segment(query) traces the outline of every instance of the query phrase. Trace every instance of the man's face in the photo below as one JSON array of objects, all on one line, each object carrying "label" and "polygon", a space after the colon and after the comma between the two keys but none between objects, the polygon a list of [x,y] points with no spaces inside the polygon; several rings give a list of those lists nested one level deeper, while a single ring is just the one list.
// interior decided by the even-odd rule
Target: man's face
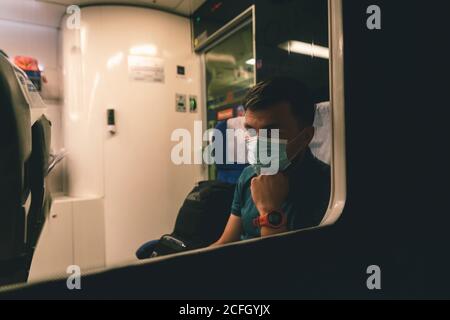
[{"label": "man's face", "polygon": [[289,103],[283,102],[261,110],[253,111],[255,110],[247,110],[245,116],[245,125],[247,129],[254,129],[259,135],[259,130],[263,129],[267,129],[269,134],[271,129],[278,129],[280,139],[290,140],[294,138],[300,133],[303,128],[301,128],[297,120],[293,115]]},{"label": "man's face", "polygon": [[[309,143],[311,141],[314,134],[314,130],[311,126],[305,127],[301,126],[298,120],[292,113],[291,108],[288,102],[281,102],[270,107],[255,111],[248,109],[245,115],[245,127],[248,129],[254,129],[258,135],[259,134],[259,130],[264,129],[268,130],[268,136],[271,129],[279,129],[279,138],[284,139],[288,141],[288,156],[293,155],[305,148]],[[300,133],[305,136],[300,139],[294,139],[298,138]]]}]

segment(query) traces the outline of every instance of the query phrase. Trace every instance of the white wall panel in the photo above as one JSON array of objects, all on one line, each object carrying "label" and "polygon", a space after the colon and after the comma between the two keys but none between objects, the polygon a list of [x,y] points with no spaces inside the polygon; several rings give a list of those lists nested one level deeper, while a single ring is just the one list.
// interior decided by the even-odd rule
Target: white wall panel
[{"label": "white wall panel", "polygon": [[[171,148],[176,144],[169,140],[174,129],[183,128],[193,131],[194,121],[202,119],[201,100],[198,113],[175,113],[175,93],[196,95],[200,100],[200,60],[191,50],[189,19],[154,10],[119,6],[102,6],[82,8],[82,27],[80,31],[64,30],[63,36],[65,105],[64,119],[65,145],[70,154],[67,160],[68,190],[70,196],[82,196],[91,194],[104,195],[105,205],[106,260],[108,265],[121,263],[135,259],[134,252],[144,241],[159,238],[162,234],[171,232],[180,206],[194,183],[204,177],[204,169],[199,165],[174,166],[170,160]],[[163,59],[165,74],[164,84],[130,79],[128,67],[128,55],[137,51],[142,55]],[[113,136],[106,133],[106,111],[109,107],[116,109],[117,134]],[[185,65],[187,73],[185,77],[176,77],[176,65]]]},{"label": "white wall panel", "polygon": [[52,277],[65,275],[68,266],[73,264],[73,247],[72,212],[72,203],[66,201],[62,202],[54,201],[50,214],[44,226],[34,254],[33,260],[30,271],[29,281],[32,282]]}]

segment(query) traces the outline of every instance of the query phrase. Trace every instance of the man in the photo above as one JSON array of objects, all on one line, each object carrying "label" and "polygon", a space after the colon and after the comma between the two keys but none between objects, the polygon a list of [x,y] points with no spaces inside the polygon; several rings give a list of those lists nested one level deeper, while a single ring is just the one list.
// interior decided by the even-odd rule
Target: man
[{"label": "man", "polygon": [[279,129],[279,139],[287,140],[285,147],[286,159],[279,159],[280,168],[278,173],[269,175],[261,174],[261,168],[256,165],[249,166],[242,173],[237,183],[229,219],[221,238],[214,245],[219,245],[235,241],[270,235],[319,225],[326,211],[330,197],[330,167],[314,157],[309,148],[309,144],[314,136],[313,124],[315,112],[315,106],[306,88],[299,82],[290,78],[276,78],[258,84],[250,90],[244,101],[245,112],[245,125],[247,129],[251,129],[259,136],[265,128],[269,133],[274,129]]}]

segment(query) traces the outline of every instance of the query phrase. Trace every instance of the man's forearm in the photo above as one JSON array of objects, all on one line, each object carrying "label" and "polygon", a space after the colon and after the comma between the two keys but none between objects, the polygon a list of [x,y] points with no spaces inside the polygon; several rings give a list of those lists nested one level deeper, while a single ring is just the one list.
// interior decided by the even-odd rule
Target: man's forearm
[{"label": "man's forearm", "polygon": [[221,239],[218,240],[212,244],[208,246],[211,247],[215,247],[220,246],[224,244],[226,244],[226,242],[225,242]]},{"label": "man's forearm", "polygon": [[283,227],[277,229],[268,227],[266,227],[265,226],[261,228],[261,237],[263,237],[271,235],[283,233],[288,231],[287,226],[283,226]]}]

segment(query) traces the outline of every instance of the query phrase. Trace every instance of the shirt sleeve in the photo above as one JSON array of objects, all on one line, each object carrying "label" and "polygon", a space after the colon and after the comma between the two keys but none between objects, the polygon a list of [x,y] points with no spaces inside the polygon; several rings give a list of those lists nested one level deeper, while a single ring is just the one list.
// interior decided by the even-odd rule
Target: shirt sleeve
[{"label": "shirt sleeve", "polygon": [[239,179],[235,189],[233,200],[231,208],[231,213],[235,215],[240,217],[241,215],[241,210],[242,204],[241,206],[242,196],[242,183],[241,179]]}]

